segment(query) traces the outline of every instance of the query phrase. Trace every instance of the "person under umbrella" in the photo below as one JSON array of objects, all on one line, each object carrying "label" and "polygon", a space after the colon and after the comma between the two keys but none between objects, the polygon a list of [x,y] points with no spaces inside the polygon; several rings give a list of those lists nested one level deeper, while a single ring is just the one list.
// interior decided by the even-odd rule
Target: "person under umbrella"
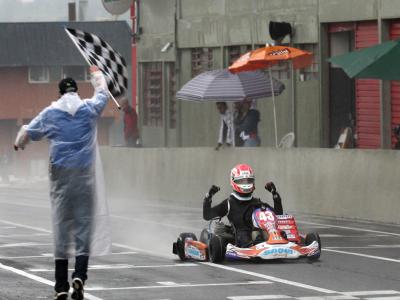
[{"label": "person under umbrella", "polygon": [[219,150],[223,145],[230,146],[235,146],[235,141],[233,121],[233,116],[231,112],[229,110],[226,102],[218,102],[217,101],[216,106],[217,109],[220,114],[221,121],[220,126],[217,147],[216,145],[215,150]]},{"label": "person under umbrella", "polygon": [[235,128],[240,138],[243,142],[243,147],[255,147],[260,146],[260,139],[258,135],[258,124],[260,120],[260,114],[258,110],[252,107],[252,101],[248,99],[241,102],[241,114],[235,120]]}]

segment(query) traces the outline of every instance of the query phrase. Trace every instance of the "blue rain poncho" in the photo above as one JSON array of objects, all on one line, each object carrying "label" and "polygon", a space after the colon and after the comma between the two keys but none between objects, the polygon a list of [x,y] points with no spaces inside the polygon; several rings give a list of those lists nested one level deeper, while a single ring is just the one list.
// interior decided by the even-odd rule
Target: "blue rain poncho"
[{"label": "blue rain poncho", "polygon": [[[105,87],[96,86],[92,79],[95,89],[95,93],[92,99],[81,100],[78,94],[74,92],[66,93],[59,99],[46,108],[27,125],[23,126],[19,134],[20,141],[39,140],[45,137],[50,141],[50,159],[49,163],[50,189],[54,242],[54,255],[56,259],[66,259],[78,255],[94,256],[105,255],[111,253],[110,223],[107,204],[105,199],[103,173],[97,143],[97,121],[107,103],[108,97],[108,92]],[[24,142],[20,142],[20,146],[24,146]],[[16,143],[18,146],[18,136]]]}]

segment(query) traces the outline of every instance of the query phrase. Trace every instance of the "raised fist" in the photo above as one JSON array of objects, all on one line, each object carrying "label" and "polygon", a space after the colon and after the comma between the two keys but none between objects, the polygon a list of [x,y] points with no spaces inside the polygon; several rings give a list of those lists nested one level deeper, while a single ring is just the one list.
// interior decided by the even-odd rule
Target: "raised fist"
[{"label": "raised fist", "polygon": [[273,182],[267,182],[265,186],[265,189],[271,193],[273,194],[276,193],[276,188]]},{"label": "raised fist", "polygon": [[212,186],[209,190],[208,195],[210,197],[211,197],[217,193],[220,189],[220,187],[213,185]]}]

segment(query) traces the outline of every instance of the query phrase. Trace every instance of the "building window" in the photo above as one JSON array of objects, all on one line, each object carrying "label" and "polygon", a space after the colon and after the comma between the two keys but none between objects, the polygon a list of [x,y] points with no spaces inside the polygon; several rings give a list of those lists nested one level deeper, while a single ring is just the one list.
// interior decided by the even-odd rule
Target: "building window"
[{"label": "building window", "polygon": [[62,78],[71,77],[77,81],[90,81],[90,75],[87,67],[81,66],[59,66],[37,67],[29,67],[29,83],[40,83],[59,82]]},{"label": "building window", "polygon": [[143,99],[144,125],[154,127],[163,127],[163,112],[162,89],[162,63],[156,62],[150,63],[142,63]]},{"label": "building window", "polygon": [[63,71],[61,66],[52,66],[48,68],[49,70],[49,78],[50,82],[57,82],[61,80],[62,78]]},{"label": "building window", "polygon": [[87,81],[87,75],[86,75],[88,67],[78,66],[64,66],[63,69],[63,78],[70,77],[74,79],[76,81]]},{"label": "building window", "polygon": [[48,83],[49,81],[49,69],[46,67],[38,67],[34,66],[36,67],[29,67],[29,82],[32,83]]},{"label": "building window", "polygon": [[167,63],[166,66],[167,66],[168,74],[168,82],[167,84],[169,104],[169,128],[171,129],[175,129],[176,127],[176,97],[176,81],[175,64],[173,63]]},{"label": "building window", "polygon": [[192,72],[192,78],[205,71],[212,70],[213,66],[213,48],[194,48],[191,50]]},{"label": "building window", "polygon": [[232,65],[239,57],[248,52],[251,51],[251,45],[242,45],[238,46],[228,46],[227,49],[227,56],[228,66]]},{"label": "building window", "polygon": [[313,80],[317,80],[318,78],[319,68],[318,59],[319,61],[318,44],[299,44],[296,46],[300,49],[313,53],[313,60],[312,64],[308,67],[299,70],[299,80],[302,81]]}]

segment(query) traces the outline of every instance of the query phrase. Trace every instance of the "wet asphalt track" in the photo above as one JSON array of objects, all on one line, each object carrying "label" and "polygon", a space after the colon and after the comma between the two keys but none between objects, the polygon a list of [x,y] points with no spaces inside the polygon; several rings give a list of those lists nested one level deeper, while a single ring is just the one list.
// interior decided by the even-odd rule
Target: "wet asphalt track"
[{"label": "wet asphalt track", "polygon": [[[181,231],[192,231],[198,234],[205,223],[201,219],[201,199],[197,208],[193,208],[150,204],[142,200],[140,207],[131,200],[109,199],[112,214],[113,236],[113,254],[105,257],[91,259],[86,299],[100,300],[125,299],[218,299],[244,300],[267,299],[301,299],[306,300],[329,299],[360,299],[389,300],[400,299],[400,225],[365,223],[297,214],[297,221],[301,232],[316,231],[320,233],[323,245],[323,253],[320,261],[311,264],[304,260],[254,263],[248,262],[226,262],[221,265],[192,262],[182,263],[171,254],[172,243]],[[47,191],[41,182],[33,184],[0,185],[0,299],[52,299],[53,270],[51,226]]]}]

